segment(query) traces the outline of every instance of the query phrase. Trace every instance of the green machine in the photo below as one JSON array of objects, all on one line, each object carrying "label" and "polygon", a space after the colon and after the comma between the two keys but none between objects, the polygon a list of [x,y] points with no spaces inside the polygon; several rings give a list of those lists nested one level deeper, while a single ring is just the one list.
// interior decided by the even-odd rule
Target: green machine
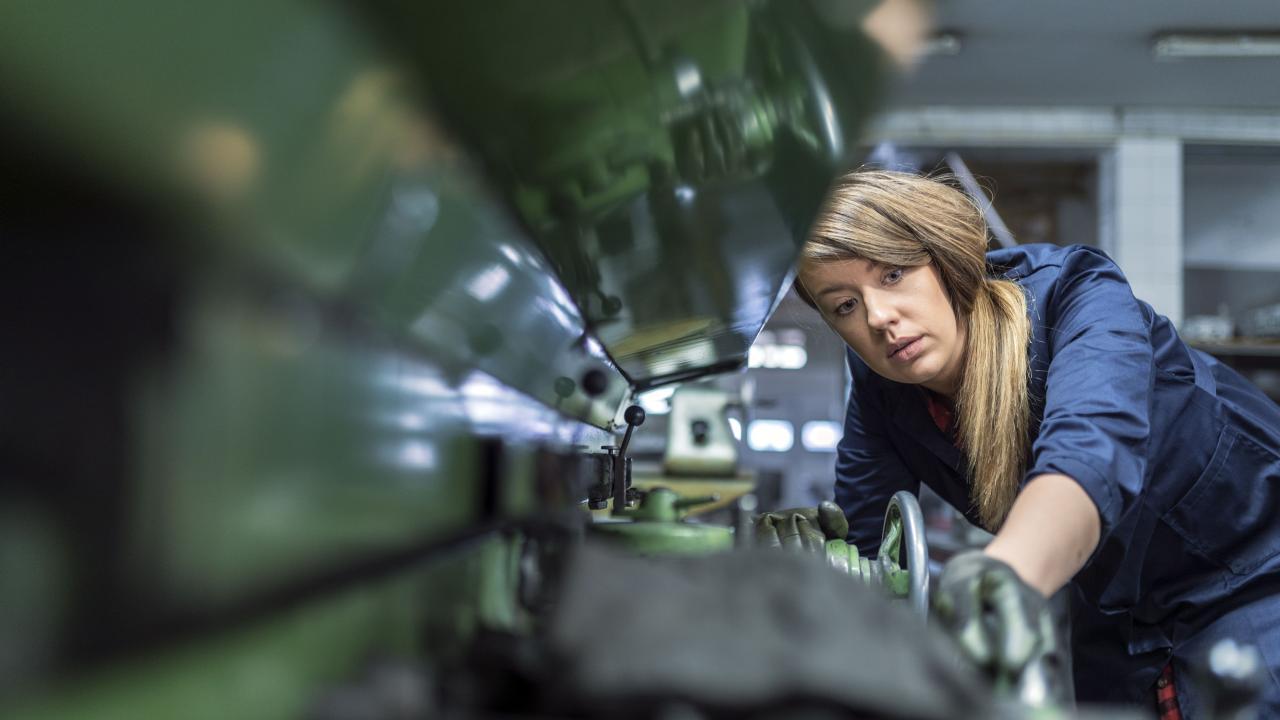
[{"label": "green machine", "polygon": [[[832,569],[858,579],[868,586],[886,591],[889,596],[904,599],[920,618],[926,617],[928,609],[928,555],[923,516],[915,495],[900,491],[892,499],[887,509],[880,549],[875,558],[861,556],[856,546],[841,539],[827,540],[821,554]],[[669,488],[657,487],[646,493],[635,508],[613,514],[613,519],[594,522],[589,530],[631,551],[643,555],[655,555],[722,552],[749,545],[752,528],[742,521],[732,528],[724,525],[682,522],[682,510],[715,501],[715,496],[683,498]]]},{"label": "green machine", "polygon": [[734,528],[722,525],[681,523],[681,510],[714,501],[715,497],[682,498],[669,488],[657,487],[647,492],[640,501],[637,508],[615,513],[613,519],[596,521],[589,526],[590,530],[638,554],[653,555],[724,552],[734,548]]},{"label": "green machine", "polygon": [[[564,698],[509,681],[544,633],[548,615],[583,596],[555,597],[559,572],[596,533],[644,533],[648,522],[677,527],[678,504],[653,491],[627,524],[589,526],[586,507],[625,476],[625,451],[615,445],[633,392],[735,368],[786,288],[794,255],[831,177],[849,166],[882,84],[884,56],[859,27],[871,4],[816,0],[379,2],[53,3],[20,0],[0,6],[1,233],[8,253],[0,307],[6,352],[0,390],[0,716],[20,718],[322,718],[520,715],[567,707]],[[920,602],[912,515],[903,504],[887,525],[888,550],[875,562],[844,549],[843,569]],[[882,716],[941,716],[970,676],[938,670],[929,700],[896,705],[920,680],[894,676],[858,687]],[[731,545],[730,531],[701,529],[703,548]],[[926,646],[898,649],[933,668]]]}]

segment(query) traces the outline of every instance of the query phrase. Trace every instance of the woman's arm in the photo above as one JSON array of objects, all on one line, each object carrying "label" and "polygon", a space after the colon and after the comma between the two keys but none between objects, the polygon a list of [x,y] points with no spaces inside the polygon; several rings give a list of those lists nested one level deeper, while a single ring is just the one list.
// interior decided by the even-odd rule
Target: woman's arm
[{"label": "woman's arm", "polygon": [[1047,597],[1067,583],[1084,564],[1100,541],[1100,513],[1080,484],[1068,476],[1060,474],[1044,474],[1033,478],[1019,493],[1003,526],[985,550],[986,554],[1006,563],[1014,569],[1022,580]]}]

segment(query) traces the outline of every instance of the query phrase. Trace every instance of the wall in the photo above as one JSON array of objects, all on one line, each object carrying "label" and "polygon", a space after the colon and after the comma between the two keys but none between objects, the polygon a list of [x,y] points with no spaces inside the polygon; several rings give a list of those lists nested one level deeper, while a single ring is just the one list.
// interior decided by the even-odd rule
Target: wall
[{"label": "wall", "polygon": [[1248,309],[1280,302],[1280,151],[1270,148],[1248,147],[1188,146],[1184,175],[1186,311],[1188,315],[1218,313],[1221,304],[1237,319]]}]

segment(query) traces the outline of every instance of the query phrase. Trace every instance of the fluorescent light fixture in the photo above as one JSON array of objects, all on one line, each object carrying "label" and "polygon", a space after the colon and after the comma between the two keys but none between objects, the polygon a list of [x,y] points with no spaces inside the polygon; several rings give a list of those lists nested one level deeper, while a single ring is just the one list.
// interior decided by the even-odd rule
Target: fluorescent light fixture
[{"label": "fluorescent light fixture", "polygon": [[1156,35],[1152,44],[1152,52],[1157,60],[1188,58],[1223,58],[1280,57],[1280,31],[1265,32],[1203,33],[1164,33]]},{"label": "fluorescent light fixture", "polygon": [[807,352],[803,347],[794,345],[761,345],[757,343],[749,349],[748,360],[748,368],[757,368],[795,370],[802,369],[807,363]]},{"label": "fluorescent light fixture", "polygon": [[829,452],[835,450],[842,436],[842,428],[840,424],[832,421],[809,421],[802,426],[801,435],[801,442],[806,450],[814,452]]},{"label": "fluorescent light fixture", "polygon": [[959,54],[963,48],[960,36],[954,32],[944,31],[936,33],[926,40],[921,51],[922,56],[954,56]]},{"label": "fluorescent light fixture", "polygon": [[752,450],[760,452],[787,452],[794,446],[794,426],[790,422],[783,420],[753,420],[747,427],[747,444]]},{"label": "fluorescent light fixture", "polygon": [[776,331],[761,331],[749,349],[748,356],[748,368],[801,369],[807,364],[807,353],[804,347],[805,335],[803,331],[795,328],[789,328]]}]

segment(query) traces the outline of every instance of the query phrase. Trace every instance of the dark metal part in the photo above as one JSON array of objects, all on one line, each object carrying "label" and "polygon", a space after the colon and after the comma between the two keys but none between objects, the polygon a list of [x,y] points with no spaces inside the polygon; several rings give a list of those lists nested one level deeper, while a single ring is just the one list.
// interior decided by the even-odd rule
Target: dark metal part
[{"label": "dark metal part", "polygon": [[604,393],[608,386],[608,379],[603,371],[596,369],[592,369],[584,373],[582,379],[582,388],[587,395],[592,397],[596,397]]},{"label": "dark metal part", "polygon": [[995,208],[993,203],[982,188],[959,154],[955,152],[948,152],[945,157],[945,161],[955,174],[963,188],[982,209],[992,234],[1003,248],[1015,247],[1018,243]]},{"label": "dark metal part", "polygon": [[624,413],[624,420],[628,426],[615,460],[615,466],[613,482],[614,511],[617,512],[627,507],[627,489],[630,481],[626,454],[634,429],[645,421],[645,412],[643,408],[637,405],[631,405]]},{"label": "dark metal part", "polygon": [[539,508],[551,512],[576,505],[586,498],[590,498],[591,491],[597,482],[598,474],[589,454],[582,453],[580,449],[543,446],[536,451],[534,459],[534,486]]},{"label": "dark metal part", "polygon": [[702,446],[707,444],[709,437],[710,424],[705,420],[700,419],[692,421],[690,428],[694,444]]},{"label": "dark metal part", "polygon": [[594,481],[590,486],[588,496],[588,507],[593,510],[606,509],[613,492],[613,480],[616,468],[615,461],[617,448],[610,446],[602,446],[603,453],[592,453],[590,457],[594,463],[593,477]]},{"label": "dark metal part", "polygon": [[484,438],[478,442],[477,447],[479,472],[478,481],[480,519],[484,521],[492,520],[498,515],[501,496],[503,453],[503,441],[499,438]]}]

